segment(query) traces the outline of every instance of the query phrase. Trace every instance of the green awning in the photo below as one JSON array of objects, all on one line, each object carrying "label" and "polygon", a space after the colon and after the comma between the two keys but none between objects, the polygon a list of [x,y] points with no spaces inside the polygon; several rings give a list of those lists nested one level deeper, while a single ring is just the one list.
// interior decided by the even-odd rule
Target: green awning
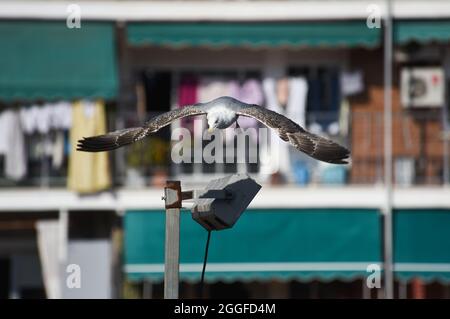
[{"label": "green awning", "polygon": [[394,216],[394,259],[396,264],[395,269],[398,278],[405,279],[409,279],[413,277],[420,277],[426,280],[450,280],[450,210],[406,210],[396,211]]},{"label": "green awning", "polygon": [[[327,209],[295,210],[291,209],[257,209],[246,211],[233,229],[213,233],[211,239],[206,277],[207,280],[245,280],[278,278],[308,280],[314,278],[329,280],[338,278],[345,279],[366,276],[367,265],[380,262],[381,257],[379,215],[377,210]],[[130,280],[139,280],[145,278],[160,281],[163,277],[164,249],[164,213],[160,211],[143,212],[139,211],[128,211],[125,216],[125,271]],[[180,270],[182,279],[198,280],[200,275],[207,232],[193,220],[188,212],[183,212],[181,220],[180,251]]]},{"label": "green awning", "polygon": [[0,101],[47,99],[103,98],[110,99],[116,97],[118,80],[117,75],[114,23],[106,22],[86,22],[82,21],[80,29],[68,29],[65,21],[0,21],[0,45],[1,49],[0,70]]},{"label": "green awning", "polygon": [[127,26],[128,40],[131,45],[147,45],[177,47],[189,46],[226,47],[249,47],[253,48],[272,47],[351,47],[359,46],[374,47],[380,44],[380,29],[371,29],[367,28],[365,21],[340,21],[338,22],[260,22],[256,23],[198,22],[185,22],[181,23],[169,22],[160,22],[156,23],[142,22],[131,23]]},{"label": "green awning", "polygon": [[436,42],[443,42],[448,43],[450,39],[450,20],[410,20],[406,21],[395,21],[393,35],[395,43],[401,44],[405,44],[409,42],[417,42],[421,43]]},{"label": "green awning", "polygon": [[[206,278],[211,281],[218,280],[244,280],[277,278],[307,280],[314,278],[325,280],[363,278],[368,275],[366,269],[369,264],[376,263],[381,264],[381,230],[380,217],[377,210],[361,209],[311,209],[307,210],[283,209],[260,209],[246,211],[233,229],[213,233],[211,243]],[[396,277],[401,280],[419,277],[425,280],[439,280],[448,282],[450,278],[450,210],[428,210],[396,210],[394,214],[394,257]],[[128,211],[125,216],[125,271],[129,279],[136,280],[147,278],[154,280],[163,280],[164,248],[164,211]],[[181,279],[198,280],[202,264],[206,235],[206,231],[190,218],[190,214],[186,211],[182,213],[180,260]]]}]

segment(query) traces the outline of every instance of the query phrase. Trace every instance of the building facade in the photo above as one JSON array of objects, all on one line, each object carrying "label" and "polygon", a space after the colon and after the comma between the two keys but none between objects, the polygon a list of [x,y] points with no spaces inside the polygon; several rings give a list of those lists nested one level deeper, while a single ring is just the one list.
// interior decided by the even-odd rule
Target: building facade
[{"label": "building facade", "polygon": [[[162,188],[167,179],[179,179],[185,189],[201,188],[211,179],[234,173],[247,173],[264,186],[235,229],[214,233],[207,273],[208,296],[279,297],[332,297],[383,298],[383,289],[370,289],[365,282],[373,266],[383,267],[383,210],[386,204],[384,176],[384,53],[383,2],[339,1],[158,2],[104,1],[101,5],[81,1],[80,29],[76,27],[77,8],[68,9],[62,2],[0,2],[0,40],[5,53],[0,65],[0,116],[17,120],[5,130],[9,147],[0,147],[3,170],[0,175],[0,270],[8,285],[2,285],[2,297],[23,298],[38,296],[73,298],[162,297],[164,222]],[[420,297],[448,297],[450,269],[448,221],[450,217],[447,84],[449,73],[450,6],[444,1],[393,1],[393,95],[393,195],[395,296],[399,298]],[[221,95],[231,95],[286,114],[317,134],[326,135],[352,149],[352,165],[338,166],[319,163],[293,153],[287,146],[272,151],[282,160],[269,174],[264,170],[261,140],[249,138],[249,152],[254,146],[257,163],[239,163],[236,152],[219,163],[175,163],[171,160],[176,130],[182,128],[201,141],[186,148],[201,155],[206,143],[201,137],[204,120],[178,121],[147,140],[107,155],[83,156],[73,151],[78,137],[137,125],[154,116],[190,103],[204,102]],[[188,210],[182,216],[181,243],[181,296],[196,297],[206,232],[189,217]],[[80,266],[81,288],[68,288],[66,279],[78,271],[72,265]],[[261,128],[256,122],[244,122],[243,128]]]}]

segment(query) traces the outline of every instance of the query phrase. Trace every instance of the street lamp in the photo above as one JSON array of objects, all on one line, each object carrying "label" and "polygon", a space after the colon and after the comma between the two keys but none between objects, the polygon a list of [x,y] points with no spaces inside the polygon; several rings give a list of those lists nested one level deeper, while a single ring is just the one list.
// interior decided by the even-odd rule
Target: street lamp
[{"label": "street lamp", "polygon": [[212,230],[221,230],[233,227],[237,221],[262,187],[246,174],[235,174],[226,177],[213,180],[209,182],[204,190],[186,191],[182,192],[180,181],[167,181],[165,188],[165,196],[164,196],[166,212],[165,244],[164,293],[164,299],[178,299],[179,271],[179,243],[180,225],[179,218],[183,200],[194,199],[194,204],[191,209],[193,219],[208,231],[208,237],[202,274],[202,284],[203,282],[210,236]]}]

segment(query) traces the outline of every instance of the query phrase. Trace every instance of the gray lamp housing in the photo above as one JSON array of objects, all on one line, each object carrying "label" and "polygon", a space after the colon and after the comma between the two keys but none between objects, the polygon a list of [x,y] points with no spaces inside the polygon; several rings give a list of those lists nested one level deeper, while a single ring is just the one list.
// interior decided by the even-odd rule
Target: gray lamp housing
[{"label": "gray lamp housing", "polygon": [[193,219],[208,230],[221,230],[233,227],[237,221],[261,188],[262,187],[246,174],[235,174],[226,177],[210,181],[205,189],[195,201],[191,209]]}]

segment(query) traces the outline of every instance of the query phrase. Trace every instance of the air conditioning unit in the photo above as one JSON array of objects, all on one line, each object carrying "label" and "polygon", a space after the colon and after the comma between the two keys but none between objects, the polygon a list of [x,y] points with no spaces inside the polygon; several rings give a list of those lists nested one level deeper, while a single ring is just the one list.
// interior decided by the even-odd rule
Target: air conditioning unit
[{"label": "air conditioning unit", "polygon": [[419,108],[426,107],[442,107],[445,100],[445,78],[443,69],[439,67],[404,67],[401,72],[401,102],[404,107],[415,107]]}]

